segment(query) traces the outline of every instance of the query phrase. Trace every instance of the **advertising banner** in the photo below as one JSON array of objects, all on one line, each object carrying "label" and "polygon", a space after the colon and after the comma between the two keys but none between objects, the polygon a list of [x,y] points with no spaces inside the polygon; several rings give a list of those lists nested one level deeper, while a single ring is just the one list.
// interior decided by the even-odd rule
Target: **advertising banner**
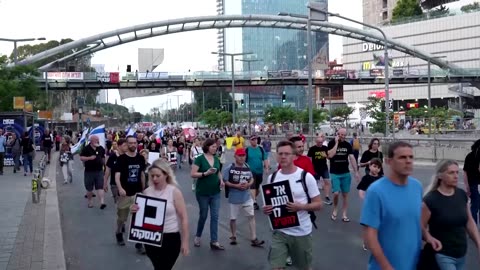
[{"label": "advertising banner", "polygon": [[139,206],[139,210],[135,213],[132,214],[128,236],[128,241],[161,247],[162,243],[166,208],[167,201],[163,199],[146,196],[141,194],[136,194],[135,203]]},{"label": "advertising banner", "polygon": [[273,211],[269,216],[270,225],[273,230],[282,229],[298,226],[300,226],[297,212],[289,212],[286,207],[288,202],[293,202],[293,197],[290,185],[288,179],[283,181],[275,182],[274,183],[262,185],[262,190],[264,202],[264,205],[270,205],[273,207]]},{"label": "advertising banner", "polygon": [[84,79],[83,72],[47,72],[47,79],[52,80],[82,80]]},{"label": "advertising banner", "polygon": [[16,96],[18,97],[13,97],[13,109],[15,110],[19,109],[17,110],[23,110],[25,107],[25,97],[20,97]]},{"label": "advertising banner", "polygon": [[110,83],[119,83],[120,79],[119,72],[111,72],[109,73],[110,79]]}]

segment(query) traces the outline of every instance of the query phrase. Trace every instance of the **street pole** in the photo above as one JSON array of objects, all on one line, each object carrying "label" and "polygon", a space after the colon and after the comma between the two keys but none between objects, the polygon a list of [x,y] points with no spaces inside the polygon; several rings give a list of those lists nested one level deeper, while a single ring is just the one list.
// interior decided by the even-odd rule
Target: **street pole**
[{"label": "street pole", "polygon": [[15,39],[14,44],[14,64],[17,65],[18,52],[17,51],[17,42]]},{"label": "street pole", "polygon": [[17,43],[18,42],[26,42],[38,40],[46,40],[46,38],[45,37],[42,37],[38,38],[30,38],[18,39],[0,38],[0,41],[13,42],[14,44],[14,52],[13,50],[14,58],[14,64],[17,65],[18,58]]},{"label": "street pole", "polygon": [[232,93],[233,103],[232,110],[232,114],[233,130],[236,131],[236,116],[235,92],[235,87],[234,66],[234,55],[230,55],[231,59],[232,75]]},{"label": "street pole", "polygon": [[432,130],[432,126],[431,124],[432,120],[431,113],[432,109],[431,104],[431,63],[429,59],[428,62],[428,96],[427,94],[428,102],[428,108],[430,113],[429,116],[429,130],[428,137],[430,137]]},{"label": "street pole", "polygon": [[313,126],[313,91],[312,58],[312,51],[311,28],[311,16],[309,11],[307,22],[307,50],[308,72],[308,89],[307,96],[309,101],[308,105],[309,113],[309,128],[310,138],[309,142],[313,145],[313,137],[314,133]]},{"label": "street pole", "polygon": [[332,113],[332,103],[331,92],[331,88],[328,88],[329,92],[329,113],[330,121],[331,123]]},{"label": "street pole", "polygon": [[[252,134],[251,127],[251,104],[250,99],[251,91],[249,88],[248,95],[248,124],[248,130],[250,135]],[[252,62],[256,62],[263,61],[260,59],[237,59],[237,61],[247,62],[248,66],[248,74],[251,80],[252,77],[251,74],[251,64]]]}]

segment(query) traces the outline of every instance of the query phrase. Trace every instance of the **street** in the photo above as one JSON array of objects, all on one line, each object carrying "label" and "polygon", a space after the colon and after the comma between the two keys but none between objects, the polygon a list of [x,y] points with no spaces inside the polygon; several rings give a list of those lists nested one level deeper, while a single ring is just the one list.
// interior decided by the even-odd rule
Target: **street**
[{"label": "street", "polygon": [[[85,191],[83,184],[83,168],[79,158],[75,156],[74,175],[74,180],[72,184],[63,185],[63,178],[59,166],[57,173],[57,182],[66,261],[68,270],[90,270],[103,269],[107,270],[148,269],[154,269],[146,256],[137,254],[132,242],[123,247],[118,246],[115,241],[114,228],[116,211],[110,191],[106,201],[108,207],[104,210],[100,210],[98,201],[93,209],[87,208],[87,202],[84,197]],[[197,204],[191,188],[190,167],[186,164],[181,170],[177,170],[177,179],[186,201],[189,218],[191,241],[191,254],[187,257],[179,257],[175,269],[228,269],[232,270],[255,269],[268,269],[267,256],[271,235],[267,219],[261,212],[257,211],[257,234],[259,239],[266,240],[265,248],[257,248],[251,247],[248,237],[248,222],[242,215],[237,221],[238,235],[238,246],[229,246],[229,212],[226,199],[222,193],[222,206],[220,212],[219,240],[226,247],[226,251],[211,251],[209,247],[209,225],[206,223],[201,248],[193,248],[193,239],[198,215]],[[317,224],[319,229],[313,231],[314,243],[314,269],[366,269],[369,253],[362,249],[361,228],[358,222],[362,203],[352,185],[351,202],[349,208],[350,223],[343,223],[339,218],[336,222],[330,221],[331,207],[326,205],[317,215]],[[431,166],[415,167],[414,176],[422,181],[424,186],[428,184],[434,168]],[[470,241],[466,270],[478,269],[478,257],[474,245]],[[227,165],[233,160],[230,151],[227,155]]]}]

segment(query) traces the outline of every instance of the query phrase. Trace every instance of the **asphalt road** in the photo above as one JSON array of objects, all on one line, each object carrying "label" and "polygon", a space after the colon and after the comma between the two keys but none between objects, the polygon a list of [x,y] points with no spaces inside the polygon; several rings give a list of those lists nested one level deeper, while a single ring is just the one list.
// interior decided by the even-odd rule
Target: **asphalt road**
[{"label": "asphalt road", "polygon": [[[57,179],[62,227],[63,232],[64,248],[68,270],[95,270],[99,269],[110,270],[153,269],[150,262],[146,256],[137,254],[132,242],[123,247],[117,246],[114,233],[115,209],[111,195],[107,196],[106,202],[108,206],[105,210],[100,210],[98,201],[95,208],[89,209],[84,195],[83,176],[82,165],[77,156],[74,168],[74,180],[72,184],[63,185],[63,178],[61,171],[57,172]],[[202,244],[201,248],[195,248],[191,243],[191,254],[187,257],[179,257],[175,269],[227,269],[231,270],[258,269],[268,269],[267,255],[271,234],[267,219],[262,213],[257,212],[257,230],[258,238],[266,240],[265,248],[254,248],[249,245],[248,232],[248,223],[243,217],[237,220],[239,245],[235,246],[228,245],[229,231],[229,214],[226,200],[222,194],[222,204],[220,212],[219,240],[226,247],[226,251],[211,251],[208,246],[209,240],[209,226],[207,221],[202,239]],[[313,231],[314,243],[314,269],[366,269],[369,253],[362,250],[361,227],[358,223],[362,204],[356,193],[352,193],[349,214],[351,222],[346,224],[339,220],[335,222],[330,220],[331,206],[325,206],[317,215],[317,224],[319,229]],[[191,190],[191,179],[188,174],[190,169],[188,165],[177,172],[177,178],[186,200],[189,219],[191,240],[195,232],[198,213],[197,203]],[[433,167],[415,167],[413,176],[421,180],[426,186],[432,174]],[[470,243],[466,270],[478,269],[478,259],[475,247]],[[233,157],[229,153],[227,159],[230,163]]]}]

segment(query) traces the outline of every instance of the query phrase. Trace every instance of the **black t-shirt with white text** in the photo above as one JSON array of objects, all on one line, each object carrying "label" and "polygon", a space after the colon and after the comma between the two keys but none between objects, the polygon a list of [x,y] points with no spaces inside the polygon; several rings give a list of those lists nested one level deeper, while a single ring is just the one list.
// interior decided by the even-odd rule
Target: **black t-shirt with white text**
[{"label": "black t-shirt with white text", "polygon": [[321,145],[322,146],[313,145],[309,150],[307,156],[311,158],[314,169],[317,175],[321,175],[324,171],[328,169],[327,164],[327,159],[328,153],[327,155],[328,150],[327,146]]},{"label": "black t-shirt with white text", "polygon": [[43,146],[44,147],[51,148],[52,146],[52,139],[50,134],[45,134],[42,136]]},{"label": "black t-shirt with white text", "polygon": [[115,165],[117,161],[118,157],[114,152],[112,155],[110,155],[107,161],[106,165],[109,169],[110,168],[111,175],[110,176],[110,185],[116,185],[115,178]]},{"label": "black t-shirt with white text", "polygon": [[97,157],[93,160],[84,161],[85,171],[102,171],[103,169],[105,154],[105,150],[102,146],[98,146],[94,150],[93,147],[89,144],[83,148],[81,153],[80,156],[82,156],[89,157],[94,155]]},{"label": "black t-shirt with white text", "polygon": [[142,192],[141,176],[144,172],[146,167],[146,163],[144,157],[137,153],[135,157],[131,157],[126,154],[124,154],[118,157],[115,166],[115,173],[120,173],[120,182],[122,187],[126,192],[126,196],[133,196],[138,193]]},{"label": "black t-shirt with white text", "polygon": [[[351,144],[346,141],[339,141],[336,153],[330,160],[330,173],[337,174],[349,173],[349,155],[353,154],[353,152]],[[331,140],[328,144],[328,150],[330,150],[334,148],[335,144],[335,140]]]}]

